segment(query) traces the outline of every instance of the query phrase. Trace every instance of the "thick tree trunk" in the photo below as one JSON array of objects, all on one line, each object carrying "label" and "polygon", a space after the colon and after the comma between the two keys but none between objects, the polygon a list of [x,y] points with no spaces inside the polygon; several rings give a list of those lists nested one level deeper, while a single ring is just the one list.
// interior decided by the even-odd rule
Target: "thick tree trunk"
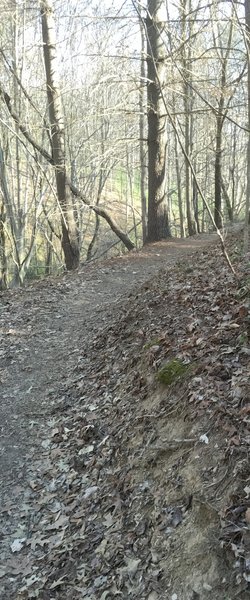
[{"label": "thick tree trunk", "polygon": [[69,270],[75,269],[79,263],[79,248],[78,233],[74,215],[72,198],[66,177],[65,152],[64,129],[64,117],[61,99],[61,93],[58,80],[56,42],[53,6],[51,0],[40,0],[40,8],[42,23],[43,49],[46,75],[48,104],[51,130],[52,150],[55,168],[56,182],[58,199],[62,212],[62,246],[64,254],[66,267]]},{"label": "thick tree trunk", "polygon": [[163,96],[163,89],[166,84],[165,49],[164,41],[162,35],[166,24],[162,16],[166,14],[165,7],[165,2],[162,0],[148,0],[148,12],[146,20],[148,47],[148,129],[148,229],[147,238],[150,242],[159,240],[170,236],[167,207],[166,178],[166,158],[167,148],[166,125],[166,114]]}]

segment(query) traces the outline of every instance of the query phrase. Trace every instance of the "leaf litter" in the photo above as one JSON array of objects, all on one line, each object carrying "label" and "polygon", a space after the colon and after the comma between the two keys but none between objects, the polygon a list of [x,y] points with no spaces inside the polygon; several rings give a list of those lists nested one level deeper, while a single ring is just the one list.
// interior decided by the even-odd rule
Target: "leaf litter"
[{"label": "leaf litter", "polygon": [[[60,391],[63,402],[47,422],[46,435],[29,464],[28,476],[29,486],[22,494],[17,490],[12,504],[10,498],[2,508],[3,522],[8,523],[2,535],[9,540],[8,517],[18,511],[19,528],[8,542],[13,552],[1,560],[0,575],[3,585],[3,598],[52,600],[63,599],[109,600],[115,598],[151,600],[207,598],[226,600],[250,597],[250,548],[249,385],[250,381],[249,356],[249,263],[239,260],[239,278],[235,280],[224,264],[217,246],[210,246],[187,260],[161,271],[117,303],[115,311],[111,308],[102,326],[85,346],[84,331],[79,333],[79,347],[70,376],[62,384]],[[160,384],[156,374],[168,361],[179,361],[190,368],[168,386]],[[238,257],[239,238],[231,237],[229,250]],[[56,386],[49,397],[57,399],[59,390]]]}]

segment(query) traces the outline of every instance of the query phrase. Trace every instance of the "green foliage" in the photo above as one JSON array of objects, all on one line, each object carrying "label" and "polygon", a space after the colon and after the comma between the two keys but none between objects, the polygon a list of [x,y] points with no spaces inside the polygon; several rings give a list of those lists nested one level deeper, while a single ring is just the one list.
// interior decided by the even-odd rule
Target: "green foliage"
[{"label": "green foliage", "polygon": [[158,370],[157,374],[157,378],[159,382],[165,385],[170,385],[185,374],[190,369],[190,365],[185,364],[181,360],[177,359],[173,359],[164,365]]}]

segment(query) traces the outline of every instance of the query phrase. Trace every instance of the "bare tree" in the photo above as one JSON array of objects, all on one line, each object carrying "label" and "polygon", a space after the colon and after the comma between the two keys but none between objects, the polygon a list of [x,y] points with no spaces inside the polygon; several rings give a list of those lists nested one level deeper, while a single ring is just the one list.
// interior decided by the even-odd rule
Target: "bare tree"
[{"label": "bare tree", "polygon": [[248,71],[247,84],[247,90],[248,112],[248,133],[247,156],[247,180],[246,195],[245,216],[244,239],[244,251],[247,252],[249,248],[249,226],[250,204],[250,0],[245,0],[245,25],[246,27],[245,38],[247,53],[247,67]]},{"label": "bare tree", "polygon": [[188,20],[187,15],[191,13],[193,9],[191,2],[191,0],[181,0],[180,6],[181,12],[181,37],[182,41],[181,48],[181,63],[183,83],[183,99],[184,117],[185,155],[185,189],[186,209],[188,234],[192,235],[196,233],[197,225],[195,225],[194,213],[191,200],[192,196],[191,188],[192,180],[192,175],[190,169],[190,160],[192,160],[193,136],[193,118],[192,109],[194,101],[194,95],[192,87],[192,46],[190,42],[193,28],[193,21]]},{"label": "bare tree", "polygon": [[75,269],[79,263],[79,244],[77,227],[74,215],[72,198],[66,175],[66,162],[65,145],[64,118],[58,74],[56,41],[54,15],[52,2],[49,0],[40,0],[40,8],[42,23],[43,49],[47,86],[47,92],[51,133],[52,152],[54,163],[58,198],[62,213],[62,246],[65,258],[65,263],[68,270]]},{"label": "bare tree", "polygon": [[170,236],[170,231],[168,219],[167,194],[166,195],[167,155],[166,122],[166,113],[163,96],[166,83],[166,73],[165,56],[166,52],[163,37],[166,25],[166,13],[164,0],[148,0],[148,8],[146,17],[148,68],[148,171],[148,241],[152,242]]},{"label": "bare tree", "polygon": [[228,28],[227,37],[225,41],[225,26],[220,27],[219,23],[212,20],[213,26],[213,40],[218,59],[217,65],[220,67],[219,84],[219,92],[218,107],[216,113],[216,127],[215,150],[215,185],[214,218],[217,227],[222,228],[222,161],[223,145],[222,135],[223,127],[227,113],[229,103],[232,95],[229,89],[227,78],[227,71],[228,61],[230,56],[232,43],[233,25],[232,17],[228,23]]},{"label": "bare tree", "polygon": [[147,238],[147,206],[146,189],[147,185],[146,178],[146,173],[147,169],[146,162],[147,157],[146,152],[145,141],[147,133],[146,114],[146,100],[145,96],[146,82],[146,41],[145,30],[142,18],[142,11],[139,5],[139,15],[141,43],[141,53],[140,76],[139,105],[140,116],[139,117],[140,147],[140,180],[141,204],[142,226],[142,231],[143,243],[145,243]]}]

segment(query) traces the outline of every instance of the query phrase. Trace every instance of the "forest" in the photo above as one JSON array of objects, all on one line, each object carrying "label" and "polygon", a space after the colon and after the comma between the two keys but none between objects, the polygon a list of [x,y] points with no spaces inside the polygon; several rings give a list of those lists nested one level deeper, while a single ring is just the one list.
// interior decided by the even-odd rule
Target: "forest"
[{"label": "forest", "polygon": [[1,188],[0,211],[0,273],[2,289],[19,286],[30,280],[76,268],[86,261],[119,254],[161,239],[217,230],[221,236],[229,222],[245,220],[245,250],[248,245],[248,226],[250,171],[250,66],[249,49],[250,3],[220,0],[148,0],[147,4],[138,0],[96,2],[81,0],[27,0],[3,0],[1,8],[1,72],[0,85],[1,103],[0,174]]},{"label": "forest", "polygon": [[250,600],[250,257],[249,212],[250,184],[250,0],[67,0],[1,0],[0,89],[0,600]]}]

